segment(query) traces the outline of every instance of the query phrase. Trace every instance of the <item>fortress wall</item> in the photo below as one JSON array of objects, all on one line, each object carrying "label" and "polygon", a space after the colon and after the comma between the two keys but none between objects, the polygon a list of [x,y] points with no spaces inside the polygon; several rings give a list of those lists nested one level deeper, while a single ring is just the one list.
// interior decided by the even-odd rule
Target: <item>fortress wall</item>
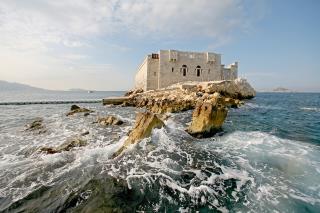
[{"label": "fortress wall", "polygon": [[147,76],[148,66],[148,56],[147,56],[139,67],[137,72],[135,76],[135,89],[141,88],[145,90],[147,89],[147,82],[148,74]]},{"label": "fortress wall", "polygon": [[[209,53],[209,56],[207,53],[191,52],[185,52],[170,50],[160,50],[159,54],[160,58],[159,86],[159,88],[166,87],[172,84],[185,81],[206,81],[221,80],[221,55],[217,54]],[[182,66],[187,65],[187,71],[186,76],[183,76]],[[201,66],[200,76],[197,76],[196,66]],[[208,60],[214,60],[210,63],[208,63]]]},{"label": "fortress wall", "polygon": [[230,64],[230,65],[226,67],[222,66],[222,79],[225,80],[233,80],[237,78],[238,76],[238,62],[234,62],[236,63]]},{"label": "fortress wall", "polygon": [[158,89],[158,84],[159,66],[159,59],[152,59],[149,55],[148,64],[148,72],[147,77],[148,75],[147,82],[147,86],[146,90],[151,90]]}]

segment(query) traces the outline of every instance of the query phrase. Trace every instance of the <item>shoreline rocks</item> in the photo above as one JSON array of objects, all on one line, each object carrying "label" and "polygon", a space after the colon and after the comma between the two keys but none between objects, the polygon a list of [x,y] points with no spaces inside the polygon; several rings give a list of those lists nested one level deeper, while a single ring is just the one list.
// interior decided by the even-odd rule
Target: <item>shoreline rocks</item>
[{"label": "shoreline rocks", "polygon": [[70,112],[67,113],[66,116],[75,115],[73,114],[80,113],[84,113],[85,116],[87,116],[91,113],[95,111],[93,111],[85,108],[82,108],[76,105],[72,105],[70,109]]},{"label": "shoreline rocks", "polygon": [[41,153],[42,152],[46,152],[44,153],[49,154],[61,153],[63,151],[69,151],[74,148],[76,147],[80,147],[88,145],[86,144],[88,143],[84,140],[80,138],[72,138],[74,139],[69,139],[65,142],[57,147],[44,147],[40,148]]},{"label": "shoreline rocks", "polygon": [[221,104],[209,102],[199,102],[193,112],[192,117],[192,121],[190,125],[187,130],[188,133],[193,136],[199,138],[208,137],[212,136],[216,133],[221,130],[223,124],[228,112],[227,108]]},{"label": "shoreline rocks", "polygon": [[47,130],[44,124],[43,123],[43,119],[41,118],[37,118],[29,124],[26,125],[26,127],[25,131],[30,131],[35,133],[40,134],[47,132]]},{"label": "shoreline rocks", "polygon": [[103,126],[114,125],[122,125],[124,122],[118,118],[114,116],[110,115],[110,116],[99,118],[98,118],[96,122],[93,123],[98,123]]},{"label": "shoreline rocks", "polygon": [[[251,86],[245,79],[240,78],[235,80],[210,81],[208,82],[184,82],[175,84],[168,87],[156,90],[144,91],[141,89],[132,90],[126,93],[125,97],[119,98],[123,101],[121,106],[131,106],[141,108],[145,108],[152,113],[162,114],[167,113],[175,113],[194,109],[191,125],[189,127],[187,131],[190,134],[196,137],[208,137],[213,135],[221,129],[228,112],[228,108],[237,108],[244,102],[240,100],[253,98],[256,94],[255,90]],[[109,102],[111,104],[115,103]]]}]

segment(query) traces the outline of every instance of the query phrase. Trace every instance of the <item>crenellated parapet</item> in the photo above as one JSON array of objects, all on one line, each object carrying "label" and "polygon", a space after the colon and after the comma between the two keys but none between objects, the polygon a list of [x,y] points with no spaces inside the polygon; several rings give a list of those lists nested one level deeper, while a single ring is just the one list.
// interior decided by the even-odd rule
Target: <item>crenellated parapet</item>
[{"label": "crenellated parapet", "polygon": [[233,80],[237,78],[238,78],[238,62],[235,62],[231,64],[226,66],[225,65],[221,65],[221,80]]}]

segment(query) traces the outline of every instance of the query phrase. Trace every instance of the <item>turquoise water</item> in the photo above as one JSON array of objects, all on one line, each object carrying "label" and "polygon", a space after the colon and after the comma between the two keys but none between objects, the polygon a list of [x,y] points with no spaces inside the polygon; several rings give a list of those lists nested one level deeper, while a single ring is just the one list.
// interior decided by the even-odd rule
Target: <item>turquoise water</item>
[{"label": "turquoise water", "polygon": [[[320,212],[320,93],[258,93],[256,97],[238,109],[230,109],[227,119],[223,127],[223,132],[214,137],[205,139],[194,139],[184,131],[191,118],[191,111],[171,115],[164,128],[153,131],[152,137],[144,140],[138,145],[132,147],[122,156],[115,160],[111,159],[112,154],[122,144],[134,122],[137,109],[129,107],[106,107],[99,104],[79,104],[96,111],[85,118],[82,114],[66,118],[65,113],[71,108],[68,104],[48,105],[0,106],[0,211],[15,212],[72,212],[84,203],[91,212],[96,212],[97,204],[91,202],[95,195],[87,184],[94,180],[99,180],[96,188],[109,187],[108,183],[101,181],[101,177],[113,176],[126,181],[130,189],[135,192],[134,197],[123,197],[122,200],[128,200],[119,207],[125,212],[143,211],[151,212]],[[87,146],[52,155],[46,155],[36,151],[43,146],[56,146],[62,143],[68,138],[76,136],[85,131],[91,132],[85,138],[88,142]],[[42,117],[48,130],[44,135],[36,135],[22,131],[25,125],[36,117]],[[111,114],[118,116],[126,122],[121,127],[102,127],[92,123],[97,117]],[[86,94],[86,99],[118,95],[123,93],[106,92],[99,94]],[[75,100],[82,96],[66,92],[63,100]],[[30,93],[28,99],[37,100],[48,99],[48,94],[34,96]],[[8,93],[1,98],[16,101]],[[59,94],[50,94],[51,100],[58,100]],[[99,203],[111,198],[99,195]],[[77,202],[71,202],[69,198],[75,196]]]}]

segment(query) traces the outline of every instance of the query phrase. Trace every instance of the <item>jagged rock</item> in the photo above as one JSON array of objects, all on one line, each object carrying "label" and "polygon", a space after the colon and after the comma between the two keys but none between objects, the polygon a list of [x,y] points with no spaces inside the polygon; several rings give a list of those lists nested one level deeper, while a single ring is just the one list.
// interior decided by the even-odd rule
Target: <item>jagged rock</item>
[{"label": "jagged rock", "polygon": [[37,118],[29,124],[27,126],[25,130],[26,131],[31,131],[35,132],[39,134],[45,133],[47,131],[44,124],[43,123],[43,119],[41,118]]},{"label": "jagged rock", "polygon": [[227,111],[226,107],[220,104],[216,103],[216,104],[209,102],[199,102],[193,112],[192,117],[192,121],[190,125],[187,130],[187,132],[193,136],[200,138],[205,137],[209,137],[213,135],[220,130],[222,126],[227,115]]},{"label": "jagged rock", "polygon": [[[194,109],[197,102],[210,101],[214,103],[214,99],[233,98],[226,101],[227,106],[233,107],[237,107],[239,104],[237,100],[231,100],[234,99],[241,99],[255,97],[255,92],[245,79],[237,79],[235,80],[212,81],[208,82],[184,82],[173,85],[169,87],[157,90],[140,93],[132,94],[126,98],[125,102],[123,102],[122,106],[132,106],[145,108],[154,113],[174,113],[192,109]],[[219,100],[219,103],[223,104],[224,102]]]},{"label": "jagged rock", "polygon": [[246,79],[240,78],[236,78],[238,79],[234,80],[235,84],[237,85],[240,96],[239,98],[246,99],[252,98],[256,96],[256,93],[252,86],[248,83]]},{"label": "jagged rock", "polygon": [[129,97],[109,97],[104,99],[103,100],[103,105],[120,105],[128,101],[129,99]]},{"label": "jagged rock", "polygon": [[75,110],[80,109],[80,107],[76,105],[72,105],[70,110],[72,111]]},{"label": "jagged rock", "polygon": [[241,104],[240,100],[231,98],[225,98],[224,100],[224,104],[228,107],[234,108],[238,108]]},{"label": "jagged rock", "polygon": [[84,108],[82,108],[76,105],[72,105],[70,110],[72,110],[65,115],[69,116],[77,113],[85,113],[85,114],[89,113],[94,112],[94,111]]},{"label": "jagged rock", "polygon": [[218,92],[225,96],[234,98],[245,99],[254,97],[256,94],[255,90],[254,90],[248,82],[244,79],[238,78],[238,79],[231,81],[233,80],[229,80],[210,82],[208,82],[202,83],[206,85],[203,87],[203,91],[207,93],[211,93]]},{"label": "jagged rock", "polygon": [[126,148],[132,144],[134,144],[138,143],[141,139],[146,138],[150,136],[153,129],[156,128],[160,128],[164,126],[164,125],[163,121],[159,119],[156,115],[150,112],[139,112],[136,117],[135,125],[129,135],[128,139],[125,141],[123,146],[115,153],[114,153],[113,157],[115,157],[121,154]]},{"label": "jagged rock", "polygon": [[96,122],[97,123],[98,123],[104,126],[111,125],[119,125],[123,124],[123,121],[118,118],[114,116],[106,116],[108,117],[98,118]]},{"label": "jagged rock", "polygon": [[184,111],[192,109],[194,107],[194,103],[193,101],[185,100],[181,100],[173,101],[165,99],[165,100],[156,101],[154,104],[147,105],[147,109],[154,113],[172,113]]},{"label": "jagged rock", "polygon": [[130,91],[126,92],[124,96],[128,96],[140,93],[144,92],[144,90],[140,88],[138,89],[128,90]]},{"label": "jagged rock", "polygon": [[72,148],[77,147],[81,147],[87,145],[87,143],[86,141],[79,138],[73,138],[68,140],[64,143],[57,147],[44,147],[39,150],[48,154],[52,154],[59,153],[63,151],[70,151]]}]

